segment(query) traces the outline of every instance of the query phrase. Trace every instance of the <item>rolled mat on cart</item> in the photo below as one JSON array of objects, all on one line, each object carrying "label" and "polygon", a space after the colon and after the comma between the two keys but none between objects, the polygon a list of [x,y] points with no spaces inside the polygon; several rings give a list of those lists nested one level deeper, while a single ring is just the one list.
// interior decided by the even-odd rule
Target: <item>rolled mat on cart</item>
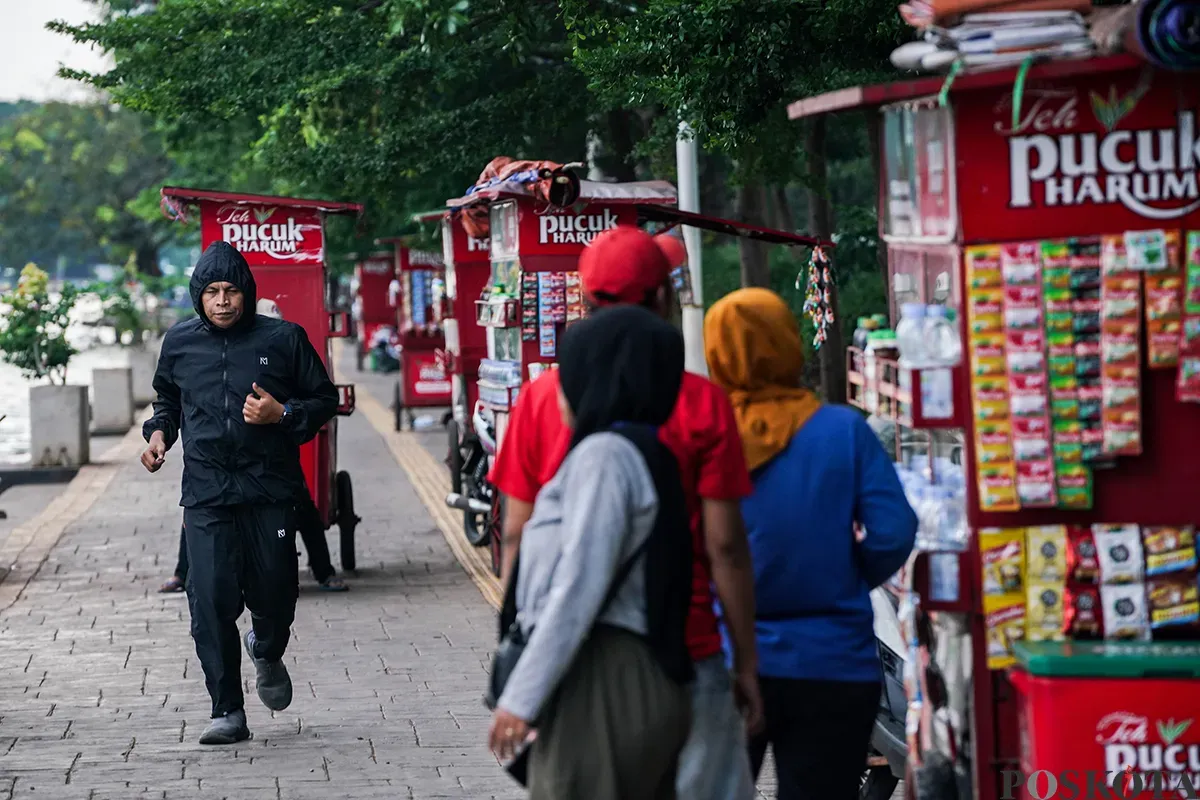
[{"label": "rolled mat on cart", "polygon": [[1136,17],[1132,26],[1125,34],[1125,48],[1154,66],[1167,70],[1178,71],[1200,70],[1200,3],[1195,0],[1141,0],[1135,4]]}]

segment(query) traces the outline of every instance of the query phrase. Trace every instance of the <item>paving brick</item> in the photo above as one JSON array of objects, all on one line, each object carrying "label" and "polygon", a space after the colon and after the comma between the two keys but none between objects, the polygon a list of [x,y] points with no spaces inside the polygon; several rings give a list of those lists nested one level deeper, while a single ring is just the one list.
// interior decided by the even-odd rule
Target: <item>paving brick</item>
[{"label": "paving brick", "polygon": [[[287,659],[295,685],[295,701],[286,712],[269,713],[255,699],[250,665],[242,665],[252,740],[227,748],[203,748],[195,742],[207,720],[208,700],[189,632],[186,598],[155,593],[174,565],[180,517],[178,505],[179,453],[172,451],[162,472],[150,479],[135,463],[124,466],[99,500],[68,529],[16,603],[0,616],[0,800],[151,800],[325,800],[332,796],[371,798],[505,798],[522,796],[485,747],[488,715],[479,702],[486,678],[484,664],[495,635],[494,615],[456,562],[379,435],[361,418],[339,421],[340,467],[353,475],[358,512],[359,575],[346,576],[352,590],[341,595],[316,592],[306,573]],[[328,538],[338,564],[336,530]]]}]

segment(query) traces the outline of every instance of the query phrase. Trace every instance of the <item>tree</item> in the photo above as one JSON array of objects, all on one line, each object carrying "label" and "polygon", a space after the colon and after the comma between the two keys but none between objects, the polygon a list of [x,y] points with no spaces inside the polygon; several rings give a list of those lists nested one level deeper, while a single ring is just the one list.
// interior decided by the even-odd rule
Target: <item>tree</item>
[{"label": "tree", "polygon": [[[371,2],[360,0],[175,0],[138,15],[112,15],[104,22],[82,26],[54,25],[55,29],[112,52],[117,66],[105,75],[66,73],[106,90],[124,106],[169,122],[172,149],[213,151],[214,142],[199,139],[207,130],[230,128],[244,133],[247,157],[257,170],[280,179],[289,191],[366,202],[374,226],[363,235],[400,232],[409,227],[408,214],[463,193],[490,158],[500,154],[574,161],[583,157],[592,108],[583,76],[568,61],[567,38],[552,2],[518,4],[500,0],[465,2]],[[243,153],[228,147],[220,151],[238,158]],[[549,12],[539,19],[533,6]]]},{"label": "tree", "polygon": [[175,234],[158,212],[157,189],[174,168],[159,139],[137,115],[101,104],[79,106],[53,102],[11,119],[0,130],[0,263],[19,263],[32,260],[52,261],[61,255],[94,253],[119,263],[133,255],[141,273],[159,275],[158,249]]}]

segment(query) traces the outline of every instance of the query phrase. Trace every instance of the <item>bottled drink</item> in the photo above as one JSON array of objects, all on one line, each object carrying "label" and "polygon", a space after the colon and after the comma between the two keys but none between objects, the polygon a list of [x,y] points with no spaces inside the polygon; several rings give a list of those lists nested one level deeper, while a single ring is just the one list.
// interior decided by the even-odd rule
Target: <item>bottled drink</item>
[{"label": "bottled drink", "polygon": [[864,397],[868,412],[872,414],[880,413],[880,396],[877,388],[884,375],[880,363],[880,359],[895,359],[898,353],[895,334],[889,329],[870,331],[864,357],[864,376],[866,383]]},{"label": "bottled drink", "polygon": [[925,366],[928,359],[927,345],[925,339],[925,319],[926,307],[918,303],[906,303],[901,306],[901,317],[896,327],[896,338],[899,349],[901,366],[911,368],[920,368]]},{"label": "bottled drink", "polygon": [[953,312],[940,305],[931,305],[926,309],[923,330],[923,337],[926,343],[927,357],[931,366],[949,367],[956,366],[962,359],[962,345],[957,328],[952,319]]}]

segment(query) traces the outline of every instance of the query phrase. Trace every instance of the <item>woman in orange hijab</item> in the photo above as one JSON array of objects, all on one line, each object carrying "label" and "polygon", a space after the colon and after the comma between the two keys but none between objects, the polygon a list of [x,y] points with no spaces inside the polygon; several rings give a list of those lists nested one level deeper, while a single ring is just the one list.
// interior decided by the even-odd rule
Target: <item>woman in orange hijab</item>
[{"label": "woman in orange hijab", "polygon": [[[754,493],[741,504],[754,561],[760,681],[766,713],[766,729],[750,742],[752,766],[757,777],[768,745],[774,748],[780,800],[855,800],[880,697],[882,674],[874,637],[870,592],[903,566],[914,545],[917,523],[890,460],[860,413],[849,407],[823,405],[812,391],[800,386],[805,357],[798,323],[784,301],[771,291],[756,288],[736,291],[718,301],[706,315],[704,331],[710,378],[730,395],[754,484]],[[867,530],[865,538],[855,538],[856,523]]]}]

